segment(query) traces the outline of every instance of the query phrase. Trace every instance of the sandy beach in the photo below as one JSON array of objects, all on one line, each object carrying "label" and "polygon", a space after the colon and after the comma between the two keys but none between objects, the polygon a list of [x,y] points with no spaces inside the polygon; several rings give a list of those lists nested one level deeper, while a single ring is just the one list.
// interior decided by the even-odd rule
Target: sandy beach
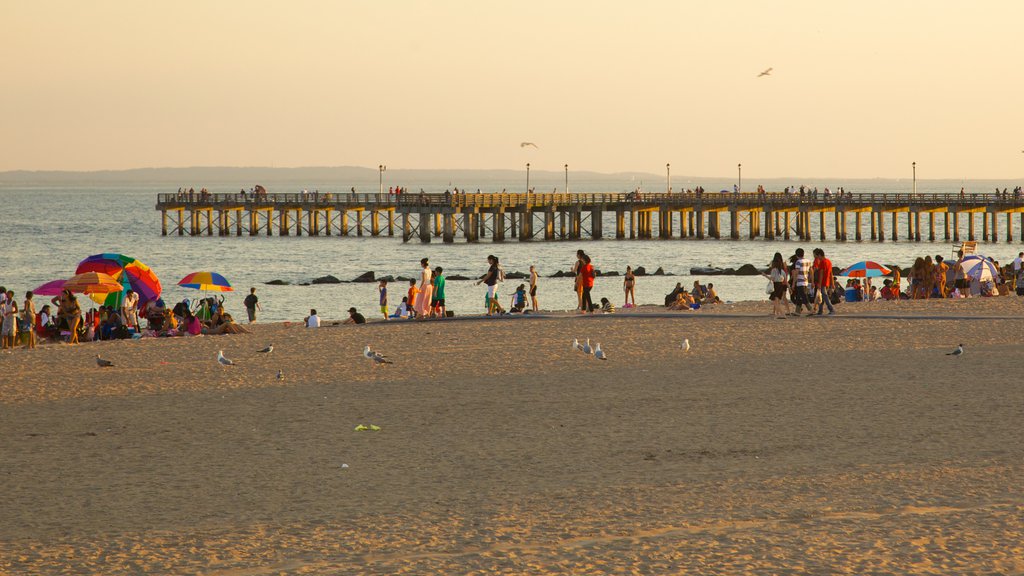
[{"label": "sandy beach", "polygon": [[[519,574],[820,573],[879,574],[1024,573],[1024,392],[1019,375],[1024,299],[1008,298],[839,305],[840,317],[772,319],[768,303],[739,303],[689,314],[644,307],[634,314],[379,323],[308,330],[296,325],[255,325],[252,334],[47,346],[0,354],[0,452],[4,488],[0,493],[0,572],[12,574]],[[600,342],[610,358],[603,362],[569,349],[572,337]],[[367,343],[395,362],[380,368],[360,356]],[[219,349],[238,365],[224,368],[213,361]],[[960,342],[968,351],[961,359],[945,356]],[[95,354],[115,362],[115,368],[98,369]],[[694,345],[688,354],[678,348],[684,336]],[[359,424],[380,426],[380,431],[354,431]],[[273,354],[255,353],[272,342]]]}]

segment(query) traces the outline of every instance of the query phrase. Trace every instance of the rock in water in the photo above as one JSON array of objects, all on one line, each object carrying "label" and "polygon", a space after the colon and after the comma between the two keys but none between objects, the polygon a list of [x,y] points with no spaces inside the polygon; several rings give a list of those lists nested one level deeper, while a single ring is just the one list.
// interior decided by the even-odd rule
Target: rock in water
[{"label": "rock in water", "polygon": [[337,278],[332,275],[328,275],[322,277],[316,278],[312,280],[312,284],[336,284],[341,283],[341,280]]},{"label": "rock in water", "polygon": [[373,271],[369,271],[356,277],[352,282],[364,282],[368,283],[371,282],[375,282],[375,274]]}]

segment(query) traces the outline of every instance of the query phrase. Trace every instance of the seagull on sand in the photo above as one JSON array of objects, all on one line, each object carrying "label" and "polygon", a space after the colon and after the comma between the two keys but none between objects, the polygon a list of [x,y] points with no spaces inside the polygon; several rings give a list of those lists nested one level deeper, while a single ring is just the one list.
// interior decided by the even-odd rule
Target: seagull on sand
[{"label": "seagull on sand", "polygon": [[284,376],[283,372],[284,371],[279,369],[277,373],[276,379],[279,381],[283,381],[284,380]]},{"label": "seagull on sand", "polygon": [[100,368],[113,367],[114,363],[104,359],[102,359],[97,353],[96,358],[96,363]]},{"label": "seagull on sand", "polygon": [[363,349],[363,354],[364,358],[371,360],[375,363],[375,366],[383,364],[394,364],[385,358],[385,356],[378,352],[372,351],[368,345]]},{"label": "seagull on sand", "polygon": [[270,353],[272,352],[274,348],[273,344],[271,344],[266,347],[257,351],[259,353]]},{"label": "seagull on sand", "polygon": [[540,149],[539,148],[535,143],[531,142],[521,142],[520,145],[521,149],[530,146]]},{"label": "seagull on sand", "polygon": [[220,365],[228,366],[232,366],[236,363],[224,357],[222,350],[218,350],[217,361]]},{"label": "seagull on sand", "polygon": [[600,343],[597,343],[594,351],[594,355],[597,359],[601,360],[605,360],[607,359],[605,354],[601,347]]},{"label": "seagull on sand", "polygon": [[681,347],[684,352],[688,352],[691,348],[689,340],[685,337],[682,342]]},{"label": "seagull on sand", "polygon": [[585,343],[582,347],[581,349],[583,353],[589,355],[593,353],[593,350],[590,343],[590,339],[588,338]]},{"label": "seagull on sand", "polygon": [[958,344],[957,348],[952,352],[946,354],[946,355],[950,355],[955,357],[959,357],[963,355],[964,351],[963,344]]},{"label": "seagull on sand", "polygon": [[579,342],[578,339],[574,338],[572,344],[573,351],[574,350],[578,350],[582,351],[582,346]]},{"label": "seagull on sand", "polygon": [[758,78],[766,76],[770,76],[772,71],[774,70],[770,67],[758,74]]}]

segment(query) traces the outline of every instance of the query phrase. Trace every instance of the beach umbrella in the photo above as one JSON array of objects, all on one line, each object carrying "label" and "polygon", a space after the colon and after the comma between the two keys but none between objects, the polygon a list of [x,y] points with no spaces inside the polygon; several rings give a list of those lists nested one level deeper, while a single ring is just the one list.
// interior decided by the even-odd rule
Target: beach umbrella
[{"label": "beach umbrella", "polygon": [[984,256],[975,254],[964,257],[958,264],[966,277],[980,282],[995,281],[999,274],[998,270],[991,260]]},{"label": "beach umbrella", "polygon": [[63,290],[69,290],[74,293],[95,294],[106,294],[120,292],[123,288],[122,284],[110,275],[100,272],[87,272],[73,276],[63,283]]},{"label": "beach umbrella", "polygon": [[888,275],[893,271],[878,263],[873,261],[862,261],[848,267],[840,272],[837,276],[863,278],[880,277]]},{"label": "beach umbrella", "polygon": [[107,274],[119,281],[122,286],[122,290],[118,292],[112,292],[103,301],[97,300],[98,303],[116,307],[120,306],[124,292],[130,289],[138,294],[140,308],[150,301],[156,300],[162,292],[162,287],[158,278],[150,267],[132,257],[121,254],[105,253],[90,256],[81,261],[76,269],[76,274],[93,271]]},{"label": "beach umbrella", "polygon": [[229,282],[219,273],[207,271],[192,272],[179,281],[178,285],[185,287],[204,291],[223,292],[234,291]]},{"label": "beach umbrella", "polygon": [[66,280],[60,279],[48,282],[32,290],[33,294],[39,296],[56,296],[62,293]]}]

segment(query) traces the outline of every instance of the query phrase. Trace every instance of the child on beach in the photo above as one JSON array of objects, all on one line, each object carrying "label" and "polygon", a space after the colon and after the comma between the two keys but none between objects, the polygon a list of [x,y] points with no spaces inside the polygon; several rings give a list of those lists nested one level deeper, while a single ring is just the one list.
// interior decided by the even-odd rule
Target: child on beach
[{"label": "child on beach", "polygon": [[380,310],[383,315],[385,320],[389,319],[387,286],[387,280],[381,279],[378,287],[379,295],[379,300]]},{"label": "child on beach", "polygon": [[525,309],[526,303],[526,293],[525,284],[520,284],[512,296],[510,304],[510,311],[513,313],[520,313]]},{"label": "child on beach", "polygon": [[419,290],[416,285],[416,281],[412,278],[409,282],[410,286],[407,295],[408,317],[415,318],[417,312],[415,312]]},{"label": "child on beach", "polygon": [[442,318],[446,317],[445,288],[446,281],[443,275],[443,268],[439,266],[434,270],[433,281],[433,288],[431,306],[431,315]]},{"label": "child on beach", "polygon": [[607,314],[614,313],[615,309],[614,305],[610,302],[608,298],[600,298],[601,306],[601,312]]}]

